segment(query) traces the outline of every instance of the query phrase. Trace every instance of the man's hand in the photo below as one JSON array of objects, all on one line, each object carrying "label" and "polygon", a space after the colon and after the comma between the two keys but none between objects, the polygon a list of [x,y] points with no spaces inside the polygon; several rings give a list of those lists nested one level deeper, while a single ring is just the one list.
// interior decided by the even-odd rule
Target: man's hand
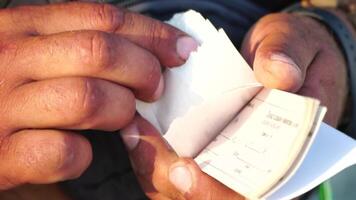
[{"label": "man's hand", "polygon": [[315,20],[308,17],[291,14],[271,14],[263,18],[250,30],[245,39],[242,48],[242,53],[249,64],[253,67],[256,77],[265,87],[276,88],[292,92],[296,92],[302,95],[314,97],[320,100],[322,105],[324,105],[329,109],[324,120],[332,126],[336,126],[344,110],[344,106],[348,91],[346,71],[346,65],[342,54],[337,44],[332,36],[325,27]]},{"label": "man's hand", "polygon": [[[249,32],[243,44],[242,53],[254,70],[257,77],[266,87],[275,88],[310,96],[320,99],[323,105],[327,106],[329,110],[325,120],[332,125],[336,125],[342,113],[347,92],[346,68],[344,59],[334,39],[326,29],[316,21],[307,17],[297,16],[289,14],[273,14],[262,18]],[[130,158],[135,172],[143,189],[150,198],[155,199],[211,199],[215,200],[222,199],[244,199],[242,197],[201,171],[195,162],[188,158],[179,158],[166,142],[148,122],[137,116],[132,123],[122,131],[122,135],[129,152]]]},{"label": "man's hand", "polygon": [[163,82],[161,76],[161,65],[171,67],[183,64],[190,52],[196,48],[196,42],[181,31],[152,19],[104,4],[71,3],[46,6],[31,6],[0,10],[0,180],[0,189],[7,189],[23,183],[50,183],[78,177],[87,167],[91,161],[92,156],[90,144],[85,138],[75,133],[75,131],[90,129],[109,131],[120,129],[133,119],[135,111],[135,97],[147,101],[153,101],[159,97],[163,88]]},{"label": "man's hand", "polygon": [[121,131],[122,136],[128,150],[130,159],[135,173],[145,193],[150,199],[159,200],[171,199],[204,200],[208,199],[215,200],[242,200],[244,198],[200,170],[199,166],[190,158],[179,158],[176,154],[152,125],[140,116],[136,116],[132,122]]}]

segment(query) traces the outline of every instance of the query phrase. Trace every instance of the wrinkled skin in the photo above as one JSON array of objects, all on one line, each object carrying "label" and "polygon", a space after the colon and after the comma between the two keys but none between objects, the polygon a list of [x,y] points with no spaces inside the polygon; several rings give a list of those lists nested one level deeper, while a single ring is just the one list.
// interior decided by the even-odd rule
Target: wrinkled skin
[{"label": "wrinkled skin", "polygon": [[163,87],[161,79],[161,65],[171,67],[183,64],[190,52],[196,48],[196,42],[181,31],[155,20],[105,4],[71,3],[42,6],[29,6],[0,10],[0,164],[0,189],[7,189],[25,183],[51,183],[78,177],[90,164],[92,157],[91,147],[87,139],[74,132],[89,129],[112,131],[120,129],[132,120],[135,112],[135,98],[147,101],[153,101],[161,95]]},{"label": "wrinkled skin", "polygon": [[[107,5],[79,3],[43,6],[31,6],[0,10],[0,155],[0,189],[8,189],[24,183],[50,183],[79,177],[91,162],[91,147],[87,140],[76,133],[76,131],[91,129],[110,131],[125,127],[122,132],[134,170],[142,187],[148,196],[153,199],[244,199],[242,197],[202,172],[192,159],[178,157],[151,124],[138,116],[134,117],[135,109],[134,98],[152,102],[162,94],[161,66],[171,67],[183,64],[190,52],[196,48],[196,43],[183,33],[169,26],[149,18]],[[271,14],[261,19],[247,34],[241,49],[242,54],[253,68],[258,80],[267,87],[280,89],[318,98],[329,109],[325,121],[335,127],[342,115],[345,101],[348,92],[345,61],[334,39],[325,27],[312,19],[291,14]]]},{"label": "wrinkled skin", "polygon": [[[241,51],[244,57],[253,68],[257,78],[265,87],[276,88],[320,99],[321,103],[329,108],[325,121],[335,127],[342,115],[348,90],[347,84],[345,61],[334,39],[325,27],[312,19],[290,14],[272,14],[264,17],[253,26],[245,38]],[[193,159],[178,157],[152,125],[137,115],[132,123],[122,131],[124,140],[127,146],[132,164],[140,182],[146,193],[151,199],[174,199],[203,200],[207,199],[218,200],[230,199],[234,200],[245,199],[240,195],[234,192],[201,171]]]}]

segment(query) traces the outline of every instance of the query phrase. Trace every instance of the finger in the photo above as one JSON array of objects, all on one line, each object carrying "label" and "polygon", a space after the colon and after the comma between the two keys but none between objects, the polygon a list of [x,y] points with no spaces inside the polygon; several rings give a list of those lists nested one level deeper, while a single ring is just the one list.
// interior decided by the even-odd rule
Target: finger
[{"label": "finger", "polygon": [[186,158],[179,158],[157,131],[156,129],[145,120],[140,117],[136,116],[134,120],[126,128],[122,130],[122,137],[129,151],[129,155],[135,172],[145,192],[151,196],[158,194],[164,195],[172,199],[192,199],[196,200],[211,199],[242,199],[242,197],[233,191],[201,171],[199,167],[192,159]]},{"label": "finger", "polygon": [[295,92],[301,87],[305,78],[306,71],[313,60],[320,50],[320,44],[310,39],[314,37],[308,32],[312,31],[296,27],[310,27],[305,24],[317,23],[305,17],[298,17],[285,14],[283,16],[283,20],[281,20],[282,14],[277,15],[271,15],[262,19],[256,25],[249,33],[244,42],[242,50],[243,54],[253,66],[257,79],[267,87],[280,89]]},{"label": "finger", "polygon": [[24,130],[8,136],[1,139],[0,152],[0,190],[7,189],[24,183],[43,184],[52,183],[69,179],[74,179],[81,175],[91,162],[92,156],[91,147],[89,143],[84,137],[67,131],[45,130]]},{"label": "finger", "polygon": [[22,58],[18,63],[12,63],[18,68],[18,72],[26,79],[37,80],[73,76],[81,76],[99,78],[111,81],[131,88],[135,91],[135,95],[142,100],[151,101],[157,99],[163,91],[163,80],[161,77],[161,69],[159,61],[148,51],[121,37],[103,32],[97,31],[76,31],[44,36],[34,37],[21,42],[21,49],[13,52]]},{"label": "finger", "polygon": [[115,31],[115,33],[123,36],[143,47],[149,50],[158,57],[162,65],[168,67],[172,67],[182,65],[188,58],[191,52],[197,50],[198,44],[194,39],[183,32],[165,23],[140,15],[128,11],[125,15],[125,21],[120,28]]},{"label": "finger", "polygon": [[73,129],[93,129],[109,131],[117,130],[127,124],[133,118],[135,111],[135,100],[133,95],[128,89],[104,80],[87,78],[60,78],[29,83],[17,88],[9,94],[8,102],[6,102],[7,108],[7,112],[2,117],[3,123],[12,129],[9,132],[16,130],[28,128],[50,128]]},{"label": "finger", "polygon": [[125,128],[121,131],[123,139],[128,149],[130,159],[135,173],[141,185],[147,196],[151,198],[168,194],[177,198],[173,199],[182,199],[182,196],[169,181],[166,173],[168,172],[170,163],[173,163],[179,159],[175,152],[169,148],[165,142],[157,132],[155,128],[146,121],[137,115],[132,122]]},{"label": "finger", "polygon": [[80,30],[98,30],[108,32],[114,32],[124,36],[138,44],[148,49],[156,55],[157,55],[163,65],[168,66],[175,66],[183,64],[191,51],[195,50],[198,44],[184,33],[168,25],[153,19],[106,4],[80,3],[67,3],[65,4],[58,4],[42,6],[33,6],[21,7],[10,10],[13,22],[18,27],[23,27],[24,30],[30,33],[47,34],[51,34],[60,32]]}]

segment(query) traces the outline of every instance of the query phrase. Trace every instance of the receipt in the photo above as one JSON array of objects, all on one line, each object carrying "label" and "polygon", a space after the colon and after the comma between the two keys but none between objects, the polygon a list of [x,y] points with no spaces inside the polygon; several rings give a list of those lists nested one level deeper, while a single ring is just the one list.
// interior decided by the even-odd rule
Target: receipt
[{"label": "receipt", "polygon": [[156,127],[161,132],[172,147],[180,156],[195,157],[212,139],[216,137],[220,132],[237,113],[261,88],[261,84],[257,82],[251,69],[236,49],[223,30],[216,30],[212,24],[198,13],[191,10],[184,13],[176,14],[168,23],[184,31],[197,40],[200,44],[196,52],[192,52],[186,63],[179,67],[171,69],[166,69],[163,75],[165,84],[165,88],[162,96],[158,101],[151,103],[147,103],[137,100],[136,106],[139,113]]}]

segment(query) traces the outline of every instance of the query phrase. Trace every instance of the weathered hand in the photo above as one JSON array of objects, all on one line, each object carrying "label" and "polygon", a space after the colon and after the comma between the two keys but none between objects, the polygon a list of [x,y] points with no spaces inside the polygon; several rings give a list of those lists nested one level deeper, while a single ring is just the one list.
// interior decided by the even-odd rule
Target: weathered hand
[{"label": "weathered hand", "polygon": [[[247,35],[242,48],[242,53],[254,70],[257,78],[267,87],[276,88],[318,98],[322,103],[328,107],[329,111],[326,117],[326,121],[335,126],[341,116],[348,90],[347,83],[345,62],[339,48],[328,30],[316,21],[310,18],[288,14],[273,14],[265,17],[256,24]],[[242,197],[215,180],[201,171],[193,159],[178,157],[156,130],[145,120],[137,116],[133,122],[122,131],[122,135],[127,146],[134,170],[144,191],[152,199],[244,199]]]},{"label": "weathered hand", "polygon": [[116,130],[126,125],[133,118],[135,111],[135,97],[148,101],[156,100],[162,91],[163,85],[161,78],[161,64],[169,67],[181,65],[196,46],[196,42],[182,32],[161,22],[105,4],[71,3],[45,6],[29,6],[0,10],[0,174],[0,191],[24,183],[50,183],[77,177],[88,167],[92,156],[90,144],[85,138],[75,134],[75,130],[93,129],[108,131]]},{"label": "weathered hand", "polygon": [[343,112],[346,98],[348,91],[345,60],[337,44],[332,36],[325,27],[315,20],[308,17],[291,14],[272,14],[264,17],[250,30],[245,39],[242,48],[242,54],[253,68],[256,76],[259,81],[267,87],[276,88],[301,94],[307,96],[318,98],[323,105],[327,106],[328,110],[325,121],[331,125],[336,126]]},{"label": "weathered hand", "polygon": [[244,198],[200,170],[199,166],[190,158],[182,158],[177,156],[167,143],[152,125],[140,116],[136,116],[132,122],[120,132],[127,147],[132,165],[135,173],[146,195],[151,199],[158,200],[179,199],[204,200],[208,199],[213,200],[240,200]]}]

